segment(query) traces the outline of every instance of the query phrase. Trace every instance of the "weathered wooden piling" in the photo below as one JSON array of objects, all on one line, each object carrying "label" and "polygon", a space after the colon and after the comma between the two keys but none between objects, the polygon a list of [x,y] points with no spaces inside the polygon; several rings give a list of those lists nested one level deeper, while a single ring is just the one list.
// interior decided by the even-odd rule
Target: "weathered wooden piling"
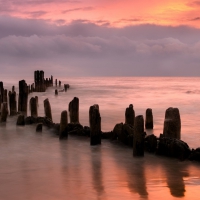
[{"label": "weathered wooden piling", "polygon": [[59,87],[61,87],[61,81],[59,79]]},{"label": "weathered wooden piling", "polygon": [[127,109],[126,107],[125,116],[125,123],[128,124],[132,125],[133,126],[134,125],[135,113],[134,108],[133,110],[133,106],[131,103]]},{"label": "weathered wooden piling", "polygon": [[0,82],[0,92],[1,98],[1,102],[3,102],[3,98],[4,92],[3,82]]},{"label": "weathered wooden piling", "polygon": [[67,84],[64,84],[64,89],[66,93],[68,88]]},{"label": "weathered wooden piling", "polygon": [[51,86],[53,86],[53,76],[51,74]]},{"label": "weathered wooden piling", "polygon": [[8,97],[7,90],[8,89],[4,89],[3,100],[3,102],[8,102],[8,98],[6,97]]},{"label": "weathered wooden piling", "polygon": [[15,90],[15,86],[12,86],[12,92],[16,91]]},{"label": "weathered wooden piling", "polygon": [[38,70],[34,72],[35,89],[36,92],[45,92],[46,89],[44,77],[44,71],[38,71]]},{"label": "weathered wooden piling", "polygon": [[7,102],[3,102],[1,106],[1,113],[0,118],[0,122],[6,122],[7,120],[8,113],[8,109]]},{"label": "weathered wooden piling", "polygon": [[2,105],[1,93],[0,95],[0,115],[1,113],[1,103]]},{"label": "weathered wooden piling", "polygon": [[79,99],[77,97],[73,97],[75,98],[69,103],[69,108],[68,108],[70,119],[70,123],[79,123]]},{"label": "weathered wooden piling", "polygon": [[59,90],[55,89],[55,95],[58,95],[58,91]]},{"label": "weathered wooden piling", "polygon": [[30,100],[30,105],[29,103],[30,107],[31,115],[33,117],[38,117],[37,104],[37,99],[34,97],[33,96]]},{"label": "weathered wooden piling", "polygon": [[149,107],[146,111],[145,126],[146,129],[153,129],[153,118],[152,109],[150,108]]},{"label": "weathered wooden piling", "polygon": [[99,110],[99,105],[95,104],[96,105],[91,106],[89,110],[89,115],[90,131],[90,145],[96,145],[101,144],[101,118]]},{"label": "weathered wooden piling", "polygon": [[0,82],[0,112],[1,110],[1,105],[3,102],[4,91],[3,82]]},{"label": "weathered wooden piling", "polygon": [[9,91],[9,102],[10,116],[16,115],[17,111],[17,104],[16,97],[16,93],[12,87],[12,91],[13,92]]},{"label": "weathered wooden piling", "polygon": [[179,139],[181,138],[181,120],[179,110],[178,108],[173,108],[171,107],[167,109],[165,113],[165,119],[164,123],[163,136],[166,137],[174,138]]},{"label": "weathered wooden piling", "polygon": [[36,132],[42,132],[43,124],[42,123],[38,123],[36,126]]},{"label": "weathered wooden piling", "polygon": [[133,145],[133,156],[137,157],[137,156],[139,157],[144,156],[144,120],[142,115],[138,115],[140,116],[136,116],[134,122],[134,128]]},{"label": "weathered wooden piling", "polygon": [[49,87],[48,77],[47,79],[46,77],[45,82],[45,86],[48,87]]},{"label": "weathered wooden piling", "polygon": [[20,126],[24,126],[25,124],[25,116],[22,114],[20,114],[17,119],[16,125]]},{"label": "weathered wooden piling", "polygon": [[35,91],[34,87],[34,83],[32,84],[31,85],[31,92],[34,92]]},{"label": "weathered wooden piling", "polygon": [[61,116],[60,123],[59,138],[62,139],[64,137],[68,137],[67,133],[64,133],[65,130],[67,126],[68,122],[68,117],[67,112],[65,109],[63,112],[62,110]]},{"label": "weathered wooden piling", "polygon": [[26,80],[23,80],[19,81],[19,92],[18,107],[18,111],[20,112],[24,112],[22,113],[27,114],[27,108],[28,96],[27,85],[25,81]]},{"label": "weathered wooden piling", "polygon": [[57,79],[55,79],[55,84],[57,88]]},{"label": "weathered wooden piling", "polygon": [[52,121],[53,121],[52,118],[51,106],[49,101],[48,98],[44,100],[44,105],[45,117],[46,117]]},{"label": "weathered wooden piling", "polygon": [[38,100],[38,96],[35,96],[36,101],[37,105],[38,108],[39,105]]}]

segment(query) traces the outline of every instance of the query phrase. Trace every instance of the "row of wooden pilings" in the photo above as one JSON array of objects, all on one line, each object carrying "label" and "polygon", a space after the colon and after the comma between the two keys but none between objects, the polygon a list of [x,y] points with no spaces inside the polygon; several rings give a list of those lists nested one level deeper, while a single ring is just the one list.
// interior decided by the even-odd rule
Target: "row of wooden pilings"
[{"label": "row of wooden pilings", "polygon": [[[17,95],[15,91],[15,87],[13,86],[11,91],[7,94],[7,89],[4,89],[3,82],[0,82],[0,122],[6,122],[9,111],[11,116],[15,115],[18,113],[22,113],[26,115],[27,113],[28,94],[32,92],[43,92],[45,91],[47,87],[53,86],[53,76],[50,77],[52,78],[44,78],[44,71],[40,71],[38,70],[34,72],[34,83],[30,85],[27,85],[26,81],[24,80],[19,81],[19,86],[18,105],[18,110],[17,107]],[[55,84],[57,87],[57,80],[56,78]],[[59,86],[61,86],[61,81],[59,81]],[[33,99],[31,99],[31,105],[35,103],[32,103]],[[66,89],[66,85],[69,86],[67,83],[65,86],[65,91]],[[9,103],[8,100],[8,96],[9,98]],[[33,112],[33,110],[30,111]],[[9,110],[8,108],[9,105]]]},{"label": "row of wooden pilings", "polygon": [[35,90],[33,91],[38,92],[45,92],[47,87],[53,86],[53,78],[52,74],[50,78],[46,78],[45,80],[44,75],[44,71],[40,71],[38,70],[34,72],[34,78],[35,86]]},{"label": "row of wooden pilings", "polygon": [[[133,135],[134,133],[133,148],[133,156],[144,156],[144,127],[147,129],[153,129],[153,118],[152,109],[148,108],[146,111],[145,123],[142,115],[135,116],[135,112],[131,103],[127,109],[126,107],[125,114],[125,123],[130,125],[134,128]],[[163,132],[164,136],[174,138],[180,139],[181,123],[179,111],[177,108],[167,108],[165,115],[164,128]],[[101,119],[99,105],[95,104],[89,108],[89,113],[90,135],[90,144],[93,145],[101,144]],[[70,123],[79,123],[79,98],[75,97],[69,104],[68,111],[69,111]],[[19,96],[19,110],[26,112],[28,96],[26,90],[26,85],[25,81],[20,81],[19,84],[20,91]],[[68,123],[68,117],[67,112],[65,109],[61,114],[59,135],[61,140],[63,137],[63,133]],[[33,117],[38,117],[38,110],[37,112],[38,104],[38,97],[36,96],[31,98],[29,103],[31,115]],[[52,116],[50,103],[48,99],[44,99],[44,106],[45,116],[52,121]],[[14,105],[10,104],[10,111],[16,112],[16,100],[15,96],[16,94],[13,87],[13,91],[8,93],[10,94],[9,98]],[[7,109],[4,102],[1,111],[1,121],[6,121],[6,117]],[[64,135],[66,136],[66,132]]]},{"label": "row of wooden pilings", "polygon": [[[152,109],[148,108],[146,112],[145,122],[142,115],[135,116],[135,112],[131,103],[127,109],[126,107],[125,114],[125,123],[133,127],[133,138],[134,136],[133,145],[133,156],[144,156],[144,127],[147,129],[153,129],[153,118]],[[181,127],[181,122],[179,110],[176,108],[171,108],[171,107],[166,110],[165,116],[163,133],[164,137],[180,139]],[[89,113],[90,135],[90,144],[93,145],[101,144],[101,133],[102,135],[101,126],[101,117],[100,112],[99,105],[95,104],[89,108]],[[69,112],[70,123],[79,124],[79,98],[75,97],[69,104],[68,110]],[[61,114],[60,123],[59,135],[60,139],[62,139],[69,136],[66,132],[66,128],[68,124],[68,114],[67,110],[63,110]],[[33,97],[30,100],[31,117],[37,117],[37,102],[38,100]],[[45,117],[46,117],[52,120],[52,116],[50,103],[47,98],[44,102]]]},{"label": "row of wooden pilings", "polygon": [[[125,114],[125,124],[131,125],[133,132],[133,156],[144,156],[144,127],[147,129],[153,129],[153,116],[152,109],[148,108],[146,112],[145,122],[142,115],[135,116],[135,112],[132,104],[131,103],[127,109],[126,107]],[[45,80],[43,71],[35,71],[35,89],[34,85],[31,87],[27,85],[25,80],[19,81],[19,88],[18,111],[20,113],[27,113],[28,94],[33,91],[43,92],[47,86],[53,86],[53,77]],[[181,127],[181,123],[179,111],[177,108],[168,108],[166,111],[165,116],[163,134],[166,137],[180,139]],[[101,144],[102,133],[101,128],[101,118],[99,105],[95,104],[89,108],[90,139],[90,144],[93,145]],[[8,112],[8,105],[7,90],[3,89],[3,84],[4,83],[0,82],[0,99],[1,111],[0,122],[5,122],[7,118]],[[70,123],[79,124],[79,99],[76,97],[69,103],[68,112],[69,110]],[[67,137],[66,128],[68,124],[68,114],[66,109],[61,113],[59,135],[60,139]],[[9,105],[10,115],[15,115],[17,112],[17,108],[16,93],[13,85],[12,90],[13,91],[9,91]],[[29,103],[31,116],[34,117],[38,117],[38,97],[36,96],[31,98]],[[48,99],[44,99],[44,105],[45,117],[53,122],[50,103]],[[69,84],[65,84],[64,88],[65,92],[69,87]],[[57,87],[57,78],[54,83]],[[59,86],[61,86],[61,81],[59,81]],[[25,118],[21,116],[20,117]]]},{"label": "row of wooden pilings", "polygon": [[[30,85],[27,85],[26,81],[24,80],[19,81],[19,88],[18,103],[18,107],[17,104],[17,95],[15,91],[15,87],[13,86],[12,85],[12,90],[7,93],[7,89],[4,89],[3,82],[0,82],[0,122],[5,122],[10,110],[10,116],[16,115],[18,113],[22,113],[26,115],[27,113],[28,94],[34,92],[43,92],[45,91],[47,87],[53,86],[53,76],[50,77],[52,78],[44,78],[44,71],[40,71],[38,70],[34,72],[34,83]],[[65,84],[65,88],[64,88],[66,91],[66,85],[68,89],[69,88],[68,84]],[[61,81],[59,81],[59,85],[61,86]],[[57,78],[56,80],[56,87],[57,85]],[[9,101],[8,99],[9,96]],[[9,105],[9,110],[8,108]]]}]

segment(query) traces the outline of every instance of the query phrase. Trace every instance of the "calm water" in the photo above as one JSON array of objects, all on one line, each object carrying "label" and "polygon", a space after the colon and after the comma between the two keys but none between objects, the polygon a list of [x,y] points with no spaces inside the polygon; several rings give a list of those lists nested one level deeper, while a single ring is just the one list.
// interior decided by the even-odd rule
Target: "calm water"
[{"label": "calm water", "polygon": [[[146,153],[144,158],[133,158],[131,149],[115,142],[110,142],[104,139],[101,146],[91,147],[89,144],[89,138],[71,137],[67,140],[59,141],[50,130],[45,128],[42,134],[35,133],[35,126],[15,127],[16,117],[9,117],[7,124],[0,124],[0,161],[1,165],[0,170],[0,199],[50,199],[114,199],[195,199],[200,199],[200,164],[188,161],[182,162],[176,160],[156,156]],[[67,93],[61,93],[57,96],[54,96],[54,88],[50,88],[44,93],[34,93],[29,96],[39,95],[39,115],[44,116],[43,104],[43,100],[48,97],[51,104],[54,122],[59,122],[61,111],[67,109],[69,101],[75,96],[79,97],[80,103],[80,122],[84,125],[88,125],[88,115],[89,107],[94,104],[99,104],[102,121],[102,130],[107,131],[112,130],[115,124],[124,121],[125,110],[128,105],[133,103],[136,115],[145,114],[146,108],[152,108],[154,117],[154,128],[153,133],[158,136],[162,132],[165,110],[170,106],[179,108],[181,116],[182,128],[182,140],[186,141],[190,147],[195,148],[200,146],[200,105],[199,101],[200,97],[200,78],[128,78],[73,78],[61,79],[63,83],[69,83],[71,86]],[[4,81],[4,87],[9,90],[13,84],[17,86],[17,80],[13,80],[9,82]],[[33,83],[32,78],[26,82]]]}]

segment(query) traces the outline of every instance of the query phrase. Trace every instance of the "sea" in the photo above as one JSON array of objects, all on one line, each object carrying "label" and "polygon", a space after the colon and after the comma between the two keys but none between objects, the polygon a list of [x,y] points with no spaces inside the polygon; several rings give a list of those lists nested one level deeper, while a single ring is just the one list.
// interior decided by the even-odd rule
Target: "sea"
[{"label": "sea", "polygon": [[[90,146],[90,138],[70,135],[68,139],[60,141],[52,130],[43,126],[43,133],[36,133],[35,129],[36,125],[16,126],[17,116],[9,117],[6,123],[0,123],[0,199],[5,200],[123,200],[142,199],[155,200],[159,199],[166,200],[183,199],[200,200],[200,162],[183,161],[155,155],[145,152],[144,158],[136,158],[132,156],[132,149],[116,141],[102,140],[102,145]],[[29,99],[34,96],[39,96],[38,116],[44,116],[44,109],[43,102],[47,97],[50,101],[54,123],[59,123],[61,112],[68,109],[69,102],[75,97],[79,97],[79,120],[82,125],[89,126],[89,107],[95,104],[99,105],[102,124],[102,131],[111,131],[117,123],[125,122],[125,109],[132,103],[136,114],[145,116],[146,109],[151,108],[153,112],[154,124],[154,130],[146,130],[146,134],[154,134],[158,136],[162,133],[166,108],[176,107],[180,110],[181,122],[181,139],[187,143],[191,149],[200,147],[200,78],[196,77],[68,77],[62,78],[54,77],[63,82],[61,87],[50,87],[43,93],[34,92],[29,95]],[[14,84],[18,94],[18,78],[2,78],[5,89],[10,90]],[[62,90],[64,84],[70,84],[68,92],[61,92],[55,97],[55,89]],[[34,83],[32,77],[25,79],[28,84]],[[31,113],[28,108],[28,116]]]}]

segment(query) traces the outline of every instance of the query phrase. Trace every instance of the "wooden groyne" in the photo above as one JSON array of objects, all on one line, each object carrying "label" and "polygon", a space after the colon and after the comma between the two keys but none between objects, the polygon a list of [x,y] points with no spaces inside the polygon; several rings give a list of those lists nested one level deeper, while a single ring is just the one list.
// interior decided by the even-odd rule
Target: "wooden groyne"
[{"label": "wooden groyne", "polygon": [[34,72],[34,76],[35,90],[33,91],[38,92],[45,92],[48,86],[49,87],[53,86],[53,78],[52,74],[50,78],[44,78],[44,71],[40,71],[38,70]]},{"label": "wooden groyne", "polygon": [[[38,116],[38,96],[32,97],[28,103],[28,96],[30,92],[45,92],[48,87],[53,87],[53,75],[49,78],[44,78],[44,71],[34,71],[34,84],[28,85],[25,80],[19,80],[18,109],[17,108],[17,104],[15,87],[13,86],[11,91],[7,95],[7,90],[4,89],[3,82],[0,82],[0,108],[1,112],[0,119],[0,123],[5,123],[7,119],[8,113],[10,110],[10,115],[14,115],[18,114],[16,124],[21,126],[33,124],[37,124],[36,129],[37,132],[42,132],[42,127],[46,126],[54,130],[60,140],[68,138],[68,135],[78,135],[90,137],[90,145],[99,145],[102,143],[102,139],[108,139],[111,141],[117,141],[132,148],[134,157],[141,157],[145,156],[144,152],[146,151],[153,154],[177,158],[181,160],[187,160],[185,159],[200,161],[200,148],[195,149],[191,149],[185,142],[181,140],[181,119],[179,109],[170,107],[165,111],[165,119],[163,125],[163,133],[158,137],[152,134],[147,136],[144,128],[149,129],[153,129],[153,112],[151,108],[146,109],[145,120],[143,115],[135,116],[133,104],[130,104],[125,110],[125,117],[124,119],[125,123],[122,122],[115,125],[112,131],[108,132],[102,132],[101,127],[101,123],[100,106],[96,104],[89,107],[89,127],[81,125],[79,118],[79,98],[75,97],[69,102],[68,111],[64,109],[61,113],[60,123],[54,123],[51,108],[50,100],[46,98],[43,103],[45,116]],[[69,88],[69,84],[63,84],[63,89],[58,91],[57,89],[51,91],[56,91],[56,96],[62,91],[66,92]],[[55,79],[55,87],[62,86],[60,80]],[[29,104],[30,116],[27,116],[27,110]],[[70,121],[68,124],[68,116]]]}]

